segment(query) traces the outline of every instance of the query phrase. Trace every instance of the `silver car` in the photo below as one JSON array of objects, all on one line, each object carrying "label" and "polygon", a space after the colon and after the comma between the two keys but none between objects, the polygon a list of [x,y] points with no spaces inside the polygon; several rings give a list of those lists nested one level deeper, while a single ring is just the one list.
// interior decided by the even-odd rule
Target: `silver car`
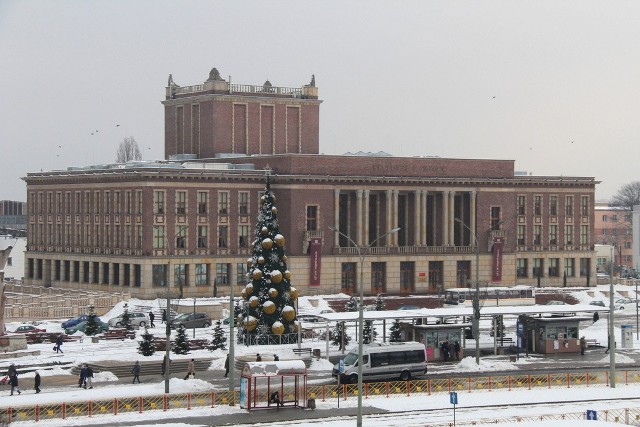
[{"label": "silver car", "polygon": [[[150,321],[147,313],[143,312],[129,312],[130,325],[134,327],[144,327],[150,324]],[[122,314],[109,320],[108,322],[109,326],[114,327],[123,327],[122,318]]]}]

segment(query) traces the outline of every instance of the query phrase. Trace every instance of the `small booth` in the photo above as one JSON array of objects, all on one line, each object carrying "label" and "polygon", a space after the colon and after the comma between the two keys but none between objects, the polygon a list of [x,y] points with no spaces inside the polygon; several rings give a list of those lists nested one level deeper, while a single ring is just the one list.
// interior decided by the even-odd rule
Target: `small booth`
[{"label": "small booth", "polygon": [[528,318],[533,324],[533,328],[530,335],[534,335],[532,339],[528,339],[529,349],[531,352],[545,354],[576,353],[580,353],[580,338],[579,323],[582,321],[591,321],[591,318],[579,317],[551,317],[549,318]]},{"label": "small booth", "polygon": [[[456,341],[459,349],[458,360],[464,359],[464,333],[465,329],[471,326],[467,323],[459,323],[457,324],[432,324],[412,325],[414,340],[425,344],[428,362],[436,362],[441,361],[456,360],[455,349],[454,351]],[[444,353],[444,345],[448,345],[448,358]]]},{"label": "small booth", "polygon": [[240,386],[240,407],[247,410],[258,409],[278,409],[282,407],[291,407],[306,408],[307,402],[306,398],[307,392],[307,369],[303,360],[292,360],[290,361],[278,361],[250,362],[246,363],[241,373]]}]

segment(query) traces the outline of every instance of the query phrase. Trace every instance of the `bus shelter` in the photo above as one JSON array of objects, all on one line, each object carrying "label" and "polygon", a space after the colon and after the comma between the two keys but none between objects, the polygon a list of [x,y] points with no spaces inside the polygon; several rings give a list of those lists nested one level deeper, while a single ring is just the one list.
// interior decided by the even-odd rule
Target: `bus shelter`
[{"label": "bus shelter", "polygon": [[246,363],[241,373],[240,388],[240,407],[247,410],[258,409],[278,409],[282,407],[292,407],[305,408],[307,403],[306,397],[307,391],[307,369],[303,360],[292,360],[290,361],[278,361],[250,362]]},{"label": "bus shelter", "polygon": [[[459,324],[440,324],[432,325],[428,324],[412,325],[415,340],[424,344],[426,349],[428,361],[431,362],[440,361],[461,360],[464,356],[464,333],[465,329],[470,327],[470,323],[461,323]],[[455,351],[456,347],[459,350],[457,355]]]}]

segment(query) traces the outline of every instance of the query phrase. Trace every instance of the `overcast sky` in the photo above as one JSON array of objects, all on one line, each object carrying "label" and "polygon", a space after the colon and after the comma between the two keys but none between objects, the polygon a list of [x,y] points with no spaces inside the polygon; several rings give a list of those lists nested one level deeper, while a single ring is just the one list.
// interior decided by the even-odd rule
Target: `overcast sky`
[{"label": "overcast sky", "polygon": [[178,85],[201,84],[213,66],[236,83],[261,84],[268,78],[274,86],[301,87],[315,74],[321,100],[320,145],[322,154],[341,154],[348,151],[385,151],[397,156],[435,156],[459,158],[515,159],[516,170],[542,175],[589,176],[602,181],[597,188],[597,199],[609,199],[621,185],[639,179],[640,143],[640,2],[634,1],[401,1],[159,1],[23,1],[1,0],[0,5],[0,131],[2,154],[0,199],[26,200],[25,184],[19,179],[29,172],[113,162],[118,144],[125,136],[135,136],[145,159],[162,158],[164,137],[162,101],[169,72]]}]

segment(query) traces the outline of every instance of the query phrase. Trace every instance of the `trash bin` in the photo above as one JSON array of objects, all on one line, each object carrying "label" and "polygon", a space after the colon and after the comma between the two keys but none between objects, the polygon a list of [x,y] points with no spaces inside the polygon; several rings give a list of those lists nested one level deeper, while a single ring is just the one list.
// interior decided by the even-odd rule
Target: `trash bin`
[{"label": "trash bin", "polygon": [[317,357],[315,358],[320,359],[321,355],[321,349],[313,349],[313,357]]},{"label": "trash bin", "polygon": [[316,409],[316,405],[315,400],[314,398],[309,398],[307,402],[307,408],[310,409],[314,410]]}]

